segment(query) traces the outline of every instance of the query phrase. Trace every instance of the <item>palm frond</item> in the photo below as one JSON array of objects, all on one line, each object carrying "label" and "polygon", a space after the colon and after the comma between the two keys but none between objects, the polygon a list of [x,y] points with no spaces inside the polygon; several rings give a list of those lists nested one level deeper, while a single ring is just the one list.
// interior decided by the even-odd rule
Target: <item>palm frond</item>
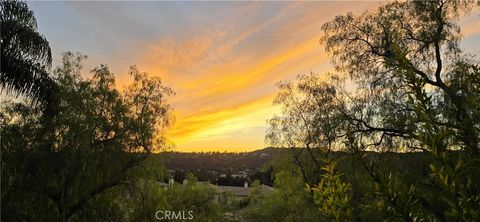
[{"label": "palm frond", "polygon": [[37,31],[37,22],[32,11],[28,9],[26,2],[22,1],[16,1],[0,0],[0,26],[1,48],[0,87],[0,92],[3,91],[17,95],[23,94],[34,98],[36,102],[41,101],[48,107],[53,97],[54,91],[56,84],[50,77],[45,68],[50,68],[52,60],[51,50],[48,42],[45,37]]},{"label": "palm frond", "polygon": [[29,10],[26,2],[21,1],[1,0],[0,3],[0,21],[5,22],[10,21],[14,21],[22,25],[29,27],[33,29],[37,29],[37,22],[34,16],[33,11]]},{"label": "palm frond", "polygon": [[50,97],[53,90],[56,84],[42,66],[38,64],[32,64],[31,61],[27,61],[7,55],[2,55],[1,61],[0,82],[0,88],[8,93],[19,94],[27,94],[46,102]]},{"label": "palm frond", "polygon": [[51,49],[48,42],[45,37],[35,30],[14,21],[5,21],[7,22],[2,22],[1,26],[2,54],[6,54],[18,56],[32,60],[37,62],[48,68],[49,68],[52,61]]}]

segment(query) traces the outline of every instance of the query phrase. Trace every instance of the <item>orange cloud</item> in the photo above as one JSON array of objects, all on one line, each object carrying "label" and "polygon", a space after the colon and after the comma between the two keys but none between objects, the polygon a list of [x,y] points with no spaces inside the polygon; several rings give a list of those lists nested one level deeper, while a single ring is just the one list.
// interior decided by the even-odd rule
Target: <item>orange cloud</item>
[{"label": "orange cloud", "polygon": [[460,23],[461,27],[461,32],[463,36],[467,37],[472,35],[477,34],[480,32],[480,9],[476,8],[474,10],[465,15],[461,19]]},{"label": "orange cloud", "polygon": [[[231,22],[249,14],[243,14],[229,22],[221,22],[216,26],[186,31],[184,36],[162,38],[156,41],[142,44],[139,48],[140,55],[138,64],[141,70],[160,75],[166,84],[174,88],[177,94],[173,101],[175,109],[176,123],[167,133],[167,137],[176,144],[177,150],[186,151],[214,150],[219,151],[244,151],[260,148],[265,145],[263,141],[266,122],[278,110],[271,105],[277,90],[274,84],[281,80],[292,79],[297,75],[310,72],[325,73],[332,70],[329,64],[329,59],[319,42],[321,34],[320,26],[326,21],[343,12],[339,12],[334,3],[317,3],[325,4],[324,13],[319,13],[318,7],[309,7],[309,4],[292,3],[273,17],[239,29]],[[379,1],[355,5],[357,11],[377,6]],[[478,23],[468,22],[466,33],[478,33]],[[258,9],[258,3],[250,6],[253,12]],[[290,16],[296,19],[284,19]]]},{"label": "orange cloud", "polygon": [[[271,105],[277,90],[275,85],[279,80],[292,79],[296,75],[313,71],[322,72],[328,65],[328,58],[319,43],[320,34],[319,25],[322,21],[311,22],[322,17],[314,10],[306,10],[304,16],[310,18],[288,21],[271,39],[269,44],[262,44],[251,39],[261,38],[265,29],[282,17],[282,13],[269,20],[261,22],[231,37],[231,30],[223,26],[217,27],[218,31],[214,28],[198,33],[194,37],[182,39],[164,39],[147,46],[140,67],[152,73],[160,73],[165,82],[172,85],[177,92],[174,104],[177,123],[168,132],[167,137],[177,145],[177,149],[182,151],[215,150],[229,149],[229,151],[262,148],[264,144],[263,140],[266,120],[272,117],[276,109]],[[294,36],[289,35],[286,26]],[[245,45],[249,48],[240,47]]]},{"label": "orange cloud", "polygon": [[192,138],[192,137],[201,138],[207,135],[217,134],[221,134],[226,128],[231,129],[244,127],[247,125],[255,125],[255,122],[247,121],[239,125],[233,125],[218,127],[220,125],[233,118],[252,114],[253,113],[264,113],[266,112],[270,114],[274,110],[269,108],[274,97],[273,93],[272,95],[268,95],[261,98],[257,98],[242,104],[233,105],[233,106],[219,110],[214,110],[195,113],[187,116],[184,116],[177,121],[175,125],[168,133],[171,139],[176,142],[183,142]]},{"label": "orange cloud", "polygon": [[[317,63],[327,62],[326,56],[314,56],[308,57],[308,46],[314,47],[313,44],[307,43],[299,46],[259,63],[256,67],[246,71],[245,75],[235,74],[238,79],[232,82],[232,88],[219,86],[195,91],[197,100],[201,101],[198,105],[190,104],[190,107],[198,107],[198,111],[179,111],[177,114],[177,123],[171,130],[168,135],[170,139],[174,141],[179,149],[183,150],[187,149],[191,150],[192,146],[204,144],[205,141],[217,141],[219,146],[221,138],[226,138],[233,133],[252,127],[262,128],[255,142],[251,137],[248,146],[244,143],[247,148],[260,148],[264,145],[263,140],[265,121],[273,116],[275,108],[271,106],[276,90],[274,86],[278,79],[282,79],[286,76],[299,74],[297,65],[304,65],[311,68],[313,63]],[[241,96],[233,97],[237,94],[243,95],[251,88],[259,87],[257,85],[271,85],[272,89],[266,92],[265,95],[252,95],[246,98]],[[220,97],[223,95],[231,95],[230,99],[220,99],[211,104],[205,104],[207,99]],[[288,60],[302,60],[291,64],[286,64],[282,70],[275,70]],[[189,97],[183,97],[178,99],[190,101]],[[307,59],[299,55],[307,55]],[[239,146],[238,142],[233,145]],[[230,149],[234,149],[229,144]],[[238,78],[239,75],[244,78]],[[243,103],[242,100],[248,100]]]}]

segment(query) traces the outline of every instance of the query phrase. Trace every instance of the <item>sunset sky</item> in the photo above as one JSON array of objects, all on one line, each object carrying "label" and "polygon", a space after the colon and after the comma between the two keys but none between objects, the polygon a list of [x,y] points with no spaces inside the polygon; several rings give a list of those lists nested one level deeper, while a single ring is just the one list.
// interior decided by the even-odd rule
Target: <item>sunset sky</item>
[{"label": "sunset sky", "polygon": [[[49,41],[54,54],[54,65],[59,63],[62,51],[81,52],[89,56],[85,66],[85,76],[95,66],[106,63],[117,76],[117,87],[121,88],[129,82],[128,67],[135,64],[139,69],[161,77],[164,83],[176,91],[176,96],[170,100],[175,110],[176,122],[166,136],[175,143],[177,151],[248,151],[265,147],[264,140],[267,119],[271,118],[277,110],[271,105],[277,89],[275,84],[280,81],[294,79],[296,75],[312,72],[324,73],[332,70],[328,57],[319,41],[322,33],[320,28],[323,23],[332,19],[337,15],[351,11],[355,14],[379,6],[379,2],[371,1],[349,2],[324,2],[40,2],[28,2],[38,21],[39,30]],[[475,11],[461,20],[464,36],[462,45],[468,52],[480,54],[480,11]]]}]

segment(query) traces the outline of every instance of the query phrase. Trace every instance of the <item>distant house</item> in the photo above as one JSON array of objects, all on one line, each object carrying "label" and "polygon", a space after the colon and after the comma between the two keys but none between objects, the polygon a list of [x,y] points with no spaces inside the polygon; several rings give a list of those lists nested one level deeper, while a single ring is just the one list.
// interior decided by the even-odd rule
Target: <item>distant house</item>
[{"label": "distant house", "polygon": [[217,175],[217,172],[214,170],[210,170],[208,171],[207,172],[207,173],[213,175]]},{"label": "distant house", "polygon": [[162,182],[158,182],[159,186],[166,190],[167,188],[168,190],[169,184]]},{"label": "distant house", "polygon": [[244,171],[239,171],[238,174],[241,175],[241,178],[246,178],[250,175],[249,174],[246,170]]},{"label": "distant house", "polygon": [[261,158],[266,158],[264,159],[269,158],[271,157],[271,154],[267,153],[262,153],[258,156]]},{"label": "distant house", "polygon": [[[253,188],[249,186],[248,182],[245,182],[243,187],[231,186],[220,186],[212,184],[208,182],[198,182],[198,184],[211,188],[213,197],[216,202],[222,205],[242,204],[248,202],[248,197],[250,193]],[[169,183],[158,182],[159,186],[165,188],[163,189],[168,189],[174,185],[174,178],[170,178]],[[266,194],[276,189],[269,186],[264,185],[260,185],[260,192]],[[189,182],[185,179],[182,184],[185,185]]]},{"label": "distant house", "polygon": [[[214,200],[220,204],[225,205],[229,205],[239,203],[237,204],[242,204],[242,202],[246,202],[250,193],[253,188],[248,186],[248,182],[245,182],[244,187],[228,186],[220,186],[208,183],[209,182],[198,182],[210,187],[213,190]],[[261,192],[266,194],[276,189],[269,186],[264,185],[260,185]]]},{"label": "distant house", "polygon": [[248,174],[243,173],[240,173],[236,174],[231,174],[231,177],[234,178],[247,178],[248,176]]}]

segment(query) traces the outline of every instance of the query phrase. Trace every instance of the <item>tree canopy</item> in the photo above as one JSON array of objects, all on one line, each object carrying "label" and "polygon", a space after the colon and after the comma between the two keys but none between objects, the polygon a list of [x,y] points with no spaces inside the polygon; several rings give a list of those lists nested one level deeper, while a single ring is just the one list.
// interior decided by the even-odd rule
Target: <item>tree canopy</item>
[{"label": "tree canopy", "polygon": [[[371,209],[378,209],[384,219],[397,219],[410,221],[425,220],[478,220],[480,215],[479,171],[480,107],[479,74],[480,64],[476,56],[463,53],[460,46],[461,32],[458,22],[459,17],[478,5],[471,1],[411,1],[387,3],[377,9],[368,11],[358,16],[351,14],[337,16],[322,26],[323,34],[321,41],[332,58],[336,73],[326,77],[316,74],[298,76],[296,83],[287,82],[279,84],[280,92],[273,103],[282,107],[282,114],[269,120],[270,126],[266,138],[271,144],[292,149],[293,156],[292,160],[301,170],[304,182],[317,199],[316,203],[324,214],[337,220],[353,220],[353,217],[338,217],[349,211],[344,208],[352,195],[357,205],[353,212],[367,212]],[[422,152],[429,155],[424,161],[429,166],[427,175],[421,180],[413,181],[377,164],[369,155],[369,151],[384,152]],[[371,182],[371,193],[361,193],[356,185],[351,192],[335,171],[336,160],[329,156],[332,147],[336,150],[343,150],[352,154],[352,166],[360,164]],[[305,159],[304,149],[310,160]],[[333,201],[326,205],[325,200]]]},{"label": "tree canopy", "polygon": [[11,103],[3,104],[6,125],[2,132],[2,151],[4,163],[16,171],[3,175],[2,182],[2,217],[8,214],[10,219],[35,220],[51,220],[66,221],[90,205],[97,196],[115,187],[127,184],[132,180],[137,181],[128,172],[139,166],[141,162],[149,157],[148,153],[165,148],[164,132],[171,122],[171,109],[167,99],[174,93],[171,89],[163,85],[158,77],[151,77],[132,66],[131,71],[134,78],[133,83],[122,93],[115,88],[115,78],[106,65],[101,65],[92,70],[92,79],[83,79],[80,73],[85,56],[68,52],[64,56],[62,65],[53,71],[59,92],[56,96],[58,101],[57,115],[42,115],[42,110],[19,103]]}]

